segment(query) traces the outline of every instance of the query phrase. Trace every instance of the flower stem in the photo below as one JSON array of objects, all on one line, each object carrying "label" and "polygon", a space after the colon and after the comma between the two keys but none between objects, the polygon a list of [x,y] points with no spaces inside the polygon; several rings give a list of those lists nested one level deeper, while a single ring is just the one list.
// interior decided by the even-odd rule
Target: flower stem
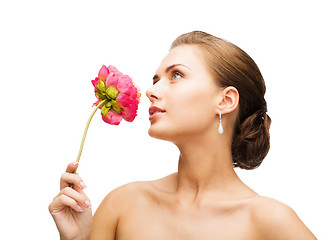
[{"label": "flower stem", "polygon": [[[105,101],[106,100],[104,100],[100,102],[95,108],[89,118],[87,122],[83,136],[80,147],[79,152],[77,157],[76,162],[79,162],[80,160],[80,159],[82,152],[83,148],[87,133],[90,123],[95,113],[98,109]],[[72,183],[70,186],[73,187]],[[76,173],[76,170],[73,172]]]}]

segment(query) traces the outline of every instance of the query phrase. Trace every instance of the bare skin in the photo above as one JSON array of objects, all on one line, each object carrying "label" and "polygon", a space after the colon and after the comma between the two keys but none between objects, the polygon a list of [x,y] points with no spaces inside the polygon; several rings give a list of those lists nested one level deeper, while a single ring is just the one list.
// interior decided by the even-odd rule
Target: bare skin
[{"label": "bare skin", "polygon": [[[86,186],[78,175],[72,173],[78,168],[78,163],[70,163],[67,167],[66,172],[62,174],[60,182],[60,191],[58,195],[52,201],[49,206],[49,210],[55,222],[57,227],[60,234],[61,239],[65,240],[70,239],[88,239],[91,230],[92,220],[92,215],[91,204],[89,198],[85,194],[83,190]],[[70,183],[74,185],[73,190],[70,186]]]},{"label": "bare skin", "polygon": [[[316,239],[291,208],[275,200],[260,196],[244,184],[237,176],[232,165],[231,145],[233,132],[233,125],[238,114],[239,94],[234,87],[218,88],[209,73],[197,46],[180,46],[170,51],[156,72],[153,86],[146,92],[152,107],[158,107],[159,111],[151,111],[149,134],[153,137],[173,142],[180,151],[178,166],[179,171],[156,181],[130,183],[114,190],[106,196],[93,217],[92,228],[89,222],[92,218],[90,210],[84,203],[87,197],[79,186],[82,178],[72,173],[71,168],[61,178],[61,192],[53,201],[49,207],[63,239],[133,240],[137,239],[154,240],[180,240],[246,239],[262,240],[275,239]],[[223,135],[218,133],[220,110],[222,114]],[[77,195],[67,189],[69,183],[74,183]],[[75,210],[70,212],[76,221],[72,221],[68,212],[63,210],[70,208]],[[83,213],[77,211],[77,204],[82,205]]]},{"label": "bare skin", "polygon": [[[204,197],[198,197],[192,201],[185,201],[177,195],[175,186],[178,178],[177,172],[162,179],[150,182],[141,182],[131,183],[115,190],[107,196],[95,214],[91,239],[106,239],[127,240],[144,239],[148,240],[158,239],[162,240],[173,239],[203,240],[212,239],[287,239],[316,239],[290,208],[275,200],[259,196],[248,188],[243,187],[243,192],[234,197],[229,198],[221,191],[212,193]],[[104,217],[114,213],[118,216],[112,220]],[[105,219],[110,220],[105,223]]]}]

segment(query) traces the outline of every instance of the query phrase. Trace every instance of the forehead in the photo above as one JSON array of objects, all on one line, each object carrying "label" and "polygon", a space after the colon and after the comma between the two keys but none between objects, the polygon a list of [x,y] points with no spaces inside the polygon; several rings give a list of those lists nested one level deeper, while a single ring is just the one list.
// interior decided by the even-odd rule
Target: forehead
[{"label": "forehead", "polygon": [[157,71],[158,72],[164,71],[167,67],[172,65],[175,64],[181,64],[186,66],[192,69],[199,70],[197,71],[205,70],[205,66],[203,57],[201,52],[197,46],[191,45],[184,45],[173,48],[169,53],[168,53],[162,61]]}]

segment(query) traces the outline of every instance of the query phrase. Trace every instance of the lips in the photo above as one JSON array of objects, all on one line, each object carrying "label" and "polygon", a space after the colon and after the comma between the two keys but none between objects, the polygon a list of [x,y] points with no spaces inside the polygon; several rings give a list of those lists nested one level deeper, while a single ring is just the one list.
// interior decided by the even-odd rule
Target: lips
[{"label": "lips", "polygon": [[150,120],[154,118],[156,116],[165,112],[166,111],[158,107],[154,106],[150,107],[149,110]]}]

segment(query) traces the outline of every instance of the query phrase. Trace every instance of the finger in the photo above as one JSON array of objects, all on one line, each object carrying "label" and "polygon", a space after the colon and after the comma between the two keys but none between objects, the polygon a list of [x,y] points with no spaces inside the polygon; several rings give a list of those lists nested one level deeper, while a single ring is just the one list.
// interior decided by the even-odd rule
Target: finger
[{"label": "finger", "polygon": [[69,207],[77,212],[83,212],[83,208],[72,198],[69,197],[69,196],[62,194],[60,195],[58,195],[49,206],[49,211],[52,215],[56,215],[56,213],[61,212],[65,207]]},{"label": "finger", "polygon": [[78,167],[78,162],[71,162],[73,163],[69,163],[67,167],[66,172],[71,173],[73,173]]},{"label": "finger", "polygon": [[86,200],[90,201],[88,197],[83,190],[80,190],[78,191],[67,186],[68,187],[66,187],[61,190],[60,191],[53,199],[53,201],[58,197],[63,194],[67,195],[68,196],[78,200],[80,194],[85,200]]},{"label": "finger", "polygon": [[74,185],[74,189],[79,192],[85,188],[86,188],[86,184],[84,183],[79,175],[71,173],[66,172],[61,175],[60,186],[60,190],[61,190],[66,187],[70,186],[70,184],[72,184]]},{"label": "finger", "polygon": [[65,187],[67,188],[62,189],[59,194],[58,196],[60,197],[60,196],[64,195],[74,200],[78,205],[88,208],[92,207],[89,199],[85,194],[84,192],[80,193],[69,187]]}]

